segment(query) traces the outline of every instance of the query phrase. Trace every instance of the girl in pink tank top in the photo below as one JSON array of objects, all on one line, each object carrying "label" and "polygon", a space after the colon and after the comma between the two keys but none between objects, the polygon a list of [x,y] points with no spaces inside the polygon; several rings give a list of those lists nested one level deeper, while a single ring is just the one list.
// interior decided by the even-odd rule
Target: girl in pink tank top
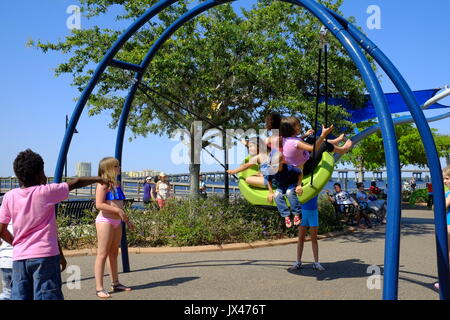
[{"label": "girl in pink tank top", "polygon": [[[282,153],[286,162],[299,168],[302,169],[304,164],[310,157],[310,152],[313,152],[314,146],[305,142],[298,137],[301,132],[301,125],[299,120],[295,117],[286,117],[281,120],[280,129],[280,134],[282,137]],[[322,133],[315,143],[317,149],[322,143],[328,134],[330,134],[333,129],[333,124],[328,128],[322,127]]]}]

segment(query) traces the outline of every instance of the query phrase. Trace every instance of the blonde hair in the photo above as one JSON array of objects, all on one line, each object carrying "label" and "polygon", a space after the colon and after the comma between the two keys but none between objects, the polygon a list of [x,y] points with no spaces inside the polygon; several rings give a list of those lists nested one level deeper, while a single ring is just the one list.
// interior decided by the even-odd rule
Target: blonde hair
[{"label": "blonde hair", "polygon": [[112,157],[105,157],[100,161],[98,171],[98,176],[107,180],[110,182],[110,185],[115,187],[117,184],[117,177],[116,172],[114,168],[117,166],[119,166],[119,162],[116,158]]},{"label": "blonde hair", "polygon": [[450,165],[449,165],[443,169],[443,175],[446,176],[450,177]]}]

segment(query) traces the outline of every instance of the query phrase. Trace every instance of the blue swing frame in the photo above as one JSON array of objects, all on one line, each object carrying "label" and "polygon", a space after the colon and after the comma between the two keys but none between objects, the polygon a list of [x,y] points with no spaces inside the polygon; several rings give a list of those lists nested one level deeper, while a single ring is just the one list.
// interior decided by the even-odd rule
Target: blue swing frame
[{"label": "blue swing frame", "polygon": [[[393,122],[382,89],[372,68],[363,51],[372,56],[393,82],[406,102],[424,143],[433,186],[435,193],[435,204],[434,213],[436,232],[437,260],[441,299],[450,299],[448,248],[444,192],[440,161],[428,122],[410,88],[400,73],[382,51],[369,39],[353,25],[333,11],[313,0],[283,0],[286,2],[303,7],[316,17],[344,47],[358,69],[366,85],[374,104],[382,135],[386,157],[388,183],[389,187],[388,196],[390,200],[388,204],[387,225],[385,246],[383,299],[390,300],[397,299],[398,295],[399,254],[400,248],[401,192],[401,176],[398,150]],[[162,0],[150,8],[121,35],[108,51],[98,66],[76,105],[71,117],[60,149],[54,176],[54,182],[61,182],[65,161],[77,123],[88,100],[100,78],[108,66],[134,71],[134,82],[130,89],[124,104],[118,126],[115,150],[115,156],[121,163],[125,130],[131,106],[139,84],[149,64],[161,46],[180,27],[198,15],[213,7],[232,1],[211,0],[203,2],[179,17],[153,44],[142,62],[138,65],[113,59],[127,41],[146,23],[177,0]],[[123,268],[124,273],[130,271],[125,227],[122,223],[123,235],[121,244]]]}]

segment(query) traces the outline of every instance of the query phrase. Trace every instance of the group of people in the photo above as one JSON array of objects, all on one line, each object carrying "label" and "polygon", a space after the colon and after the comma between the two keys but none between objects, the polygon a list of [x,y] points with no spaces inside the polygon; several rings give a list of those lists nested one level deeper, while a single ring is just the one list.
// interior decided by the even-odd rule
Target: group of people
[{"label": "group of people", "polygon": [[106,290],[103,281],[106,262],[108,260],[109,271],[112,292],[123,291],[131,291],[130,287],[119,283],[117,259],[122,232],[122,222],[132,230],[134,226],[123,209],[125,196],[117,180],[120,170],[120,165],[117,159],[110,157],[103,158],[99,164],[98,177],[82,177],[68,180],[67,182],[47,184],[47,178],[44,171],[44,162],[41,156],[29,149],[19,153],[13,164],[15,174],[19,181],[20,187],[9,191],[3,197],[0,209],[0,236],[3,241],[0,253],[3,292],[2,299],[25,300],[63,300],[61,274],[67,264],[59,243],[56,221],[55,205],[68,198],[71,190],[84,187],[96,183],[95,205],[99,212],[95,221],[97,236],[97,253],[94,266],[96,289],[95,294],[100,298],[111,298],[110,292]]},{"label": "group of people", "polygon": [[[19,153],[14,162],[14,171],[19,181],[20,187],[7,192],[3,197],[0,208],[0,236],[3,241],[0,251],[0,268],[2,272],[3,299],[26,300],[56,300],[63,299],[61,275],[67,264],[59,244],[55,213],[55,205],[68,198],[70,190],[96,184],[95,205],[99,212],[95,222],[97,234],[97,253],[94,266],[96,294],[99,298],[106,299],[111,297],[110,291],[132,291],[132,288],[121,284],[118,277],[118,255],[123,223],[133,230],[134,226],[123,209],[125,197],[117,178],[120,173],[120,162],[112,157],[103,158],[99,164],[98,176],[77,178],[61,183],[47,184],[42,156],[29,149]],[[259,179],[270,189],[268,201],[275,200],[279,212],[285,219],[286,226],[291,227],[290,210],[294,216],[294,225],[299,225],[299,236],[297,250],[297,260],[290,269],[295,271],[303,266],[301,261],[307,227],[310,231],[314,260],[313,268],[317,270],[325,270],[319,262],[317,237],[318,227],[318,213],[317,196],[301,206],[296,196],[302,193],[302,175],[315,167],[307,161],[319,162],[308,154],[312,147],[301,139],[294,138],[299,134],[300,126],[299,121],[285,120],[276,115],[271,115],[269,119],[280,118],[281,137],[273,136],[266,141],[270,152],[265,154],[259,152],[255,153],[256,162],[261,161],[261,175],[252,178]],[[347,153],[349,144],[339,147],[336,142],[343,138],[338,138],[331,142],[324,139],[332,131],[332,127],[323,129],[322,133],[316,143],[316,149]],[[354,205],[363,208],[370,200],[362,185],[358,185],[357,201],[351,199]],[[155,186],[156,193],[168,196],[170,187],[164,174],[160,174],[160,179]],[[111,290],[106,290],[104,283],[105,266],[108,261]],[[447,219],[448,231],[450,235],[450,190],[446,194]],[[344,196],[339,184],[335,184],[336,195],[333,197],[336,202],[343,200]],[[445,185],[450,188],[450,166],[443,171]],[[165,198],[161,197],[158,203],[163,207]],[[361,217],[370,223],[370,219],[362,213]],[[289,200],[290,208],[286,204],[285,196]]]},{"label": "group of people", "polygon": [[[165,173],[161,172],[158,176],[152,177],[151,176],[147,177],[143,183],[143,202],[145,205],[149,205],[152,203],[156,203],[161,210],[165,206],[168,199],[172,197],[171,185]],[[201,175],[199,178],[199,195],[203,198],[207,198],[207,190],[205,182],[204,183],[203,179]]]},{"label": "group of people", "polygon": [[143,202],[147,205],[153,202],[157,204],[160,209],[161,209],[165,206],[166,202],[171,196],[171,187],[170,183],[167,178],[167,175],[162,171],[158,176],[152,177],[147,177],[143,184]]},{"label": "group of people", "polygon": [[[246,178],[246,182],[250,185],[261,188],[268,188],[269,192],[267,199],[268,203],[275,202],[280,216],[284,218],[286,227],[299,226],[299,237],[297,255],[297,260],[291,269],[300,269],[302,264],[301,260],[307,227],[309,228],[312,242],[314,259],[313,269],[324,270],[318,260],[318,251],[317,236],[319,224],[317,197],[313,198],[302,206],[297,197],[303,193],[302,181],[304,176],[312,173],[322,158],[322,154],[327,151],[344,154],[348,152],[352,146],[351,140],[347,140],[342,147],[338,144],[344,140],[344,134],[334,139],[326,139],[333,129],[333,125],[327,128],[323,125],[321,133],[317,138],[312,130],[308,130],[303,136],[301,122],[295,117],[283,117],[277,113],[271,113],[266,118],[266,129],[273,133],[265,140],[258,137],[250,139],[246,144],[250,155],[248,162],[233,170],[227,170],[230,175],[246,170],[254,165],[259,165],[260,173]],[[293,214],[293,221],[290,219]]]},{"label": "group of people", "polygon": [[[364,184],[361,182],[356,183],[357,191],[355,196],[356,200],[346,191],[342,189],[341,185],[338,183],[333,184],[335,193],[331,196],[328,190],[326,192],[330,200],[335,206],[338,213],[342,215],[347,215],[349,219],[355,217],[357,223],[360,228],[372,228],[372,222],[369,216],[370,212],[374,213],[382,224],[386,224],[386,213],[387,209],[385,200],[379,200],[378,197],[381,191],[376,185],[376,183],[372,183],[368,193],[365,190]],[[362,220],[364,220],[365,224],[361,224]]]}]

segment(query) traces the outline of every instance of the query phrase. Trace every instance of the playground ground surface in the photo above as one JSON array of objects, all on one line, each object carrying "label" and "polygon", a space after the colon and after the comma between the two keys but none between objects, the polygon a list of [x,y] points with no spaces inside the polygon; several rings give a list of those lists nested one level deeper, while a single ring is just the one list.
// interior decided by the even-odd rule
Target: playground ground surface
[{"label": "playground ground surface", "polygon": [[[131,273],[120,273],[120,281],[134,289],[130,292],[112,293],[112,300],[330,300],[377,300],[382,299],[385,226],[379,225],[371,229],[359,229],[327,235],[319,241],[320,261],[327,270],[319,272],[312,269],[312,261],[311,242],[306,242],[303,257],[303,268],[297,271],[288,271],[296,257],[296,239],[231,245],[181,248],[130,248],[130,257]],[[435,244],[433,211],[423,208],[402,210],[400,264],[398,299],[403,300],[438,300],[440,295],[433,289],[433,283],[437,281],[436,252]],[[63,291],[66,300],[99,300],[95,295],[95,281],[93,272],[95,250],[67,252],[68,268],[63,274]],[[106,275],[104,287],[109,288],[110,280]],[[73,282],[78,273],[81,282]]]}]

